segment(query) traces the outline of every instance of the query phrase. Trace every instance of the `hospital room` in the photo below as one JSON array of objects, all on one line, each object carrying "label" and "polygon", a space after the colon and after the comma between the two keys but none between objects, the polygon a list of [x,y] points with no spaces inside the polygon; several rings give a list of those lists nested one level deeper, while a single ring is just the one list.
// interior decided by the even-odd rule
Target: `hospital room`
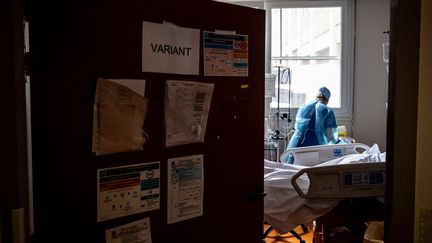
[{"label": "hospital room", "polygon": [[[371,1],[367,0],[347,1],[289,1],[223,1],[234,4],[266,10],[266,58],[264,136],[264,189],[267,194],[264,200],[264,235],[266,242],[339,242],[362,242],[368,240],[383,240],[384,224],[385,165],[387,102],[390,13],[390,0]],[[351,166],[337,169],[339,164],[350,164],[354,161],[369,162],[364,170]],[[333,170],[309,171],[305,168],[333,165]],[[331,192],[332,180],[341,181],[344,187]],[[354,176],[369,185],[358,186],[360,194],[355,189]],[[322,103],[318,96],[325,97],[327,107],[322,110],[315,104]],[[329,119],[328,110],[335,115]],[[371,198],[377,196],[378,202]]]}]

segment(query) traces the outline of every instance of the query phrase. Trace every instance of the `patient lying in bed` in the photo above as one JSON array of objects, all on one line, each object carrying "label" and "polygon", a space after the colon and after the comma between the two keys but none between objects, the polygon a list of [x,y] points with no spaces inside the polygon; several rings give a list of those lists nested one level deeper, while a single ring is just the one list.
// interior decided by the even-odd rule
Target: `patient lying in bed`
[{"label": "patient lying in bed", "polygon": [[[274,162],[266,160],[264,162],[265,171],[264,180],[264,190],[268,193],[264,200],[264,219],[280,233],[285,234],[298,225],[308,223],[332,210],[341,201],[337,199],[304,199],[299,196],[291,183],[292,176],[302,169],[307,167],[297,165]],[[360,154],[351,154],[334,159],[315,166],[323,166],[345,164],[380,162],[385,162],[385,153],[381,153],[376,143],[374,146]],[[307,191],[309,184],[309,179],[306,175],[302,175],[297,179],[297,183],[301,189]]]}]

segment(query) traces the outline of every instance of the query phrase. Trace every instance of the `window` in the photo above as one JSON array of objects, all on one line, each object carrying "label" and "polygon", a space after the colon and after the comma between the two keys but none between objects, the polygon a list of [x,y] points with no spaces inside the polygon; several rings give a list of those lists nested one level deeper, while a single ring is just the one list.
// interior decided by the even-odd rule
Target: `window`
[{"label": "window", "polygon": [[337,117],[351,118],[352,93],[353,35],[353,14],[351,1],[320,1],[302,0],[304,1],[266,2],[265,7],[267,14],[267,51],[266,72],[271,74],[267,78],[273,77],[276,82],[265,82],[273,87],[265,87],[272,92],[271,99],[269,103],[270,112],[278,108],[282,112],[290,111],[293,117],[296,113],[296,109],[301,105],[315,98],[318,88],[322,86],[328,87],[332,94],[329,104],[333,109]]}]

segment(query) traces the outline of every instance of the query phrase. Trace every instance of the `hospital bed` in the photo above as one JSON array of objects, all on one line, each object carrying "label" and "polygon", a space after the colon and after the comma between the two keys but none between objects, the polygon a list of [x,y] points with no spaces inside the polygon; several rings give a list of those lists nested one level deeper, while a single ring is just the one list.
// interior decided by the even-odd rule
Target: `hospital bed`
[{"label": "hospital bed", "polygon": [[293,148],[290,148],[283,152],[280,157],[281,162],[286,162],[289,156],[292,156],[293,164],[308,166],[314,166],[330,160],[351,154],[355,154],[363,152],[366,150],[370,149],[370,147],[364,144],[360,143],[348,143],[346,144],[334,144],[313,146]]},{"label": "hospital bed", "polygon": [[[272,227],[282,234],[289,232],[295,227],[315,220],[320,223],[318,232],[322,235],[316,235],[317,238],[329,235],[322,232],[324,228],[322,220],[317,221],[333,210],[344,200],[355,198],[361,199],[384,196],[385,188],[385,153],[380,152],[377,145],[370,147],[365,144],[346,144],[314,146],[290,149],[283,153],[282,159],[288,154],[294,158],[294,164],[289,164],[265,160],[264,165],[265,170],[264,185],[267,195],[264,201],[264,220],[271,225],[264,235],[268,234]],[[302,242],[301,237],[297,233],[296,237]]]}]

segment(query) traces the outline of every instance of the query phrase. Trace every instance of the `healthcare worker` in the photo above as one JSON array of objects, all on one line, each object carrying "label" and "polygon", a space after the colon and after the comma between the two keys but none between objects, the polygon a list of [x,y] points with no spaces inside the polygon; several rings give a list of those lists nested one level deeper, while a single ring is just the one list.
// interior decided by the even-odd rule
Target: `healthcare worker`
[{"label": "healthcare worker", "polygon": [[295,131],[290,140],[287,148],[291,148],[309,146],[330,144],[334,144],[338,142],[337,137],[337,126],[334,111],[327,106],[331,94],[328,88],[324,87],[321,87],[318,92],[315,100],[309,103],[302,105],[297,112],[295,124]]}]

